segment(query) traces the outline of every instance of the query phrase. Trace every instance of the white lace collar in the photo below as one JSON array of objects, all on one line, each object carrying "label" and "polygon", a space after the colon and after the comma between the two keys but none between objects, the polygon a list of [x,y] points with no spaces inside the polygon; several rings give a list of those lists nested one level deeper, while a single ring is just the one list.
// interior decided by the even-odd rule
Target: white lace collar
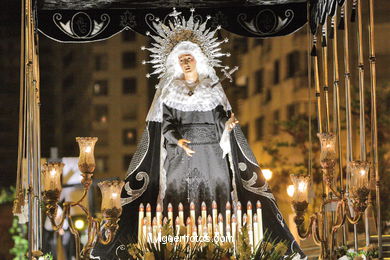
[{"label": "white lace collar", "polygon": [[211,80],[205,79],[197,85],[193,91],[193,95],[189,96],[189,90],[186,86],[184,80],[175,80],[163,91],[162,98],[162,102],[170,107],[183,111],[208,111],[213,109],[219,105],[223,105],[226,109],[228,102],[226,96],[221,86],[217,86],[211,89]]},{"label": "white lace collar", "polygon": [[225,110],[231,110],[230,104],[221,85],[219,84],[213,88],[211,88],[212,80],[208,78],[201,81],[197,87],[193,91],[193,95],[188,95],[189,90],[186,86],[184,80],[175,79],[171,83],[162,89],[158,89],[147,117],[147,121],[155,121],[162,122],[162,105],[165,104],[168,106],[181,111],[210,111],[219,105],[223,106]]}]

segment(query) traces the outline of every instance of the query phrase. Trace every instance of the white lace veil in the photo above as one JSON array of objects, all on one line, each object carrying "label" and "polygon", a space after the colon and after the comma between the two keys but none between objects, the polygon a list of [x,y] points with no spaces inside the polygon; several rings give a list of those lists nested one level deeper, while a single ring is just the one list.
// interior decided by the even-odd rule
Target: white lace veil
[{"label": "white lace veil", "polygon": [[191,54],[195,58],[197,71],[199,75],[199,80],[201,81],[207,78],[210,78],[212,82],[217,82],[218,78],[214,69],[209,63],[209,61],[203,53],[198,45],[192,42],[188,41],[182,41],[174,47],[174,48],[167,58],[165,66],[167,70],[165,76],[161,78],[156,88],[157,89],[151,106],[147,116],[146,121],[153,121],[162,122],[162,97],[167,86],[171,84],[173,80],[183,78],[183,73],[181,67],[179,63],[179,56],[183,54]]}]

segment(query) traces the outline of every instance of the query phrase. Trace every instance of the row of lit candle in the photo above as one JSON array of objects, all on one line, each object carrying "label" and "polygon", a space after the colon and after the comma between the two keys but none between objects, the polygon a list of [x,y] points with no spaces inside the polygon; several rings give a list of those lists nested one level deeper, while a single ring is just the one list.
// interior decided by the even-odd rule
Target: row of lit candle
[{"label": "row of lit candle", "polygon": [[156,243],[161,235],[163,225],[170,225],[175,236],[179,236],[184,234],[190,237],[204,236],[215,237],[223,237],[230,240],[235,244],[238,234],[242,231],[242,227],[246,226],[251,247],[255,247],[264,237],[263,231],[262,210],[260,200],[256,204],[256,211],[253,213],[252,202],[248,201],[246,212],[242,210],[242,206],[239,201],[235,208],[235,214],[232,212],[231,203],[227,201],[225,209],[225,216],[217,211],[217,203],[213,200],[211,214],[207,215],[207,205],[202,201],[200,215],[196,218],[195,206],[194,202],[190,204],[190,213],[186,220],[184,218],[184,207],[182,203],[179,203],[177,216],[174,220],[173,207],[170,202],[167,207],[167,216],[163,217],[163,210],[161,204],[157,204],[155,216],[152,219],[152,209],[149,203],[145,206],[141,203],[139,207],[138,222],[138,240],[140,243],[151,242]]}]

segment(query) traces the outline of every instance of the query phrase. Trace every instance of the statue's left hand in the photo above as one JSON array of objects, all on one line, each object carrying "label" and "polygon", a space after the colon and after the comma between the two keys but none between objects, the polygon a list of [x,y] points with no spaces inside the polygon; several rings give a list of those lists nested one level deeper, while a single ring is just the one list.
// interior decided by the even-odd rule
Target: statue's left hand
[{"label": "statue's left hand", "polygon": [[228,130],[231,131],[239,121],[237,119],[234,115],[234,113],[231,113],[231,116],[226,123],[225,128],[226,126]]}]

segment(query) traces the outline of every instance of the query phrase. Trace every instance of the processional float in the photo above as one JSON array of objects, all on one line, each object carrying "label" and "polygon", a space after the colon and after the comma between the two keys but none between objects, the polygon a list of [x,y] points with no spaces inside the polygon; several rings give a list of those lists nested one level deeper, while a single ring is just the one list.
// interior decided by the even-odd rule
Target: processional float
[{"label": "processional float", "polygon": [[[195,8],[200,16],[210,15],[213,24],[220,24],[228,31],[248,37],[275,37],[293,33],[307,22],[311,32],[308,37],[312,47],[308,61],[309,93],[310,99],[312,69],[315,93],[319,138],[321,145],[321,164],[323,175],[323,187],[322,204],[318,212],[310,217],[309,227],[305,227],[305,212],[308,206],[308,188],[310,183],[311,162],[309,158],[309,175],[292,175],[295,188],[293,207],[296,213],[295,221],[300,237],[312,236],[321,249],[320,255],[321,259],[332,259],[336,243],[344,245],[347,241],[346,221],[355,224],[353,241],[356,250],[358,245],[356,222],[366,217],[366,244],[370,243],[370,232],[365,208],[376,206],[379,257],[382,257],[382,240],[380,198],[380,177],[378,167],[377,119],[376,110],[376,76],[374,26],[374,0],[369,0],[368,37],[364,37],[362,7],[363,0],[259,1],[244,0],[226,1],[124,1],[82,1],[22,0],[21,31],[21,73],[17,183],[17,193],[14,205],[14,215],[28,210],[29,258],[39,257],[42,242],[41,201],[45,201],[45,210],[56,229],[68,215],[71,207],[82,207],[80,203],[89,189],[93,170],[92,163],[83,164],[86,155],[87,147],[80,145],[80,165],[83,175],[84,194],[79,201],[65,203],[64,213],[59,224],[53,221],[61,184],[58,182],[62,164],[50,164],[40,165],[40,117],[38,31],[55,41],[80,43],[103,40],[123,30],[132,30],[144,34],[150,27],[151,17],[164,17],[175,7],[185,12],[188,8]],[[359,161],[353,155],[351,91],[350,34],[350,26],[356,26],[357,36],[359,104],[360,154]],[[88,217],[89,236],[88,246],[82,251],[77,244],[77,256],[88,258],[88,252],[96,237],[103,243],[108,243],[115,234],[117,217],[120,212],[119,206],[107,208],[103,200],[105,232],[101,232],[100,221],[89,216],[88,209],[83,209]],[[368,58],[370,69],[371,128],[370,161],[367,160],[365,127],[364,39],[369,39],[369,51]],[[345,111],[341,110],[340,75],[340,65],[344,63]],[[345,113],[347,133],[345,159],[343,153],[341,123],[341,113]],[[27,182],[23,180],[23,160],[27,161]],[[333,202],[337,205],[331,215],[324,209]],[[100,186],[117,187],[121,187],[121,182],[110,182]],[[375,203],[369,183],[375,179]],[[342,239],[338,242],[334,234],[342,228]],[[329,95],[333,94],[333,114],[330,107]],[[118,205],[118,199],[107,197],[114,205]],[[82,24],[86,30],[80,30],[75,23]],[[43,184],[40,179],[41,171],[45,175]],[[95,139],[78,139],[79,143]],[[78,236],[71,223],[72,234]],[[331,89],[330,78],[334,81]],[[343,57],[338,53],[342,49]],[[93,149],[93,143],[88,148]]]}]

